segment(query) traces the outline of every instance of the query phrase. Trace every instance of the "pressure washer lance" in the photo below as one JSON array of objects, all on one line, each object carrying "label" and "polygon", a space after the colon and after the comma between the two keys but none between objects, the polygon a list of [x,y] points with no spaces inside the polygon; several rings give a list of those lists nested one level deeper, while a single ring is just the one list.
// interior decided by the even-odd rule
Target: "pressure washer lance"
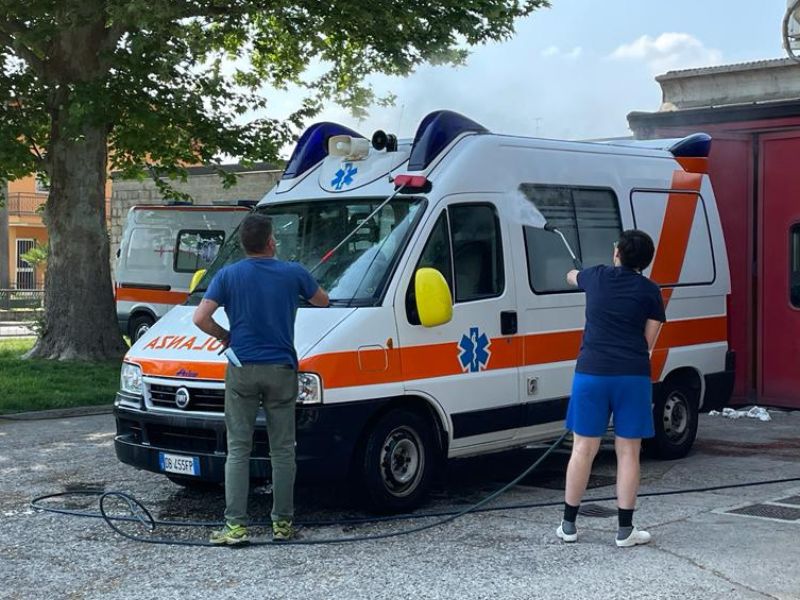
[{"label": "pressure washer lance", "polygon": [[546,222],[543,227],[545,231],[547,231],[559,235],[571,257],[574,267],[578,270],[582,270],[582,263],[576,256],[571,246],[562,232],[558,229]]}]

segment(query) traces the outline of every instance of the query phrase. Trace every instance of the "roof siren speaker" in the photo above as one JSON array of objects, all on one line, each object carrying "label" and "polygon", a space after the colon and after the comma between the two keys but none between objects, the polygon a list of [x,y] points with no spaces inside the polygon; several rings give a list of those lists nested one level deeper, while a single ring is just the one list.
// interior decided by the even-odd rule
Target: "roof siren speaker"
[{"label": "roof siren speaker", "polygon": [[363,138],[346,135],[334,135],[329,138],[328,143],[328,154],[332,156],[337,156],[349,161],[362,160],[368,156],[369,152],[369,141]]},{"label": "roof siren speaker", "polygon": [[379,151],[386,149],[387,152],[393,152],[397,151],[398,143],[396,135],[388,134],[382,130],[377,130],[373,135],[371,141],[373,148]]}]

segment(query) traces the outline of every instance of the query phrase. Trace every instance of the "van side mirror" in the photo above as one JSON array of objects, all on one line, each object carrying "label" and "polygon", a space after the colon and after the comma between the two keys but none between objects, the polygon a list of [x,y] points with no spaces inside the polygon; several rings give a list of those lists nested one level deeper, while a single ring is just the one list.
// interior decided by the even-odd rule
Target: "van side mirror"
[{"label": "van side mirror", "polygon": [[192,293],[199,283],[200,281],[205,275],[207,271],[206,269],[200,269],[194,273],[189,286],[189,293]]},{"label": "van side mirror", "polygon": [[449,287],[441,272],[433,268],[425,267],[417,270],[415,277],[415,298],[417,310],[421,324],[425,327],[434,327],[445,324],[452,320],[453,304]]}]

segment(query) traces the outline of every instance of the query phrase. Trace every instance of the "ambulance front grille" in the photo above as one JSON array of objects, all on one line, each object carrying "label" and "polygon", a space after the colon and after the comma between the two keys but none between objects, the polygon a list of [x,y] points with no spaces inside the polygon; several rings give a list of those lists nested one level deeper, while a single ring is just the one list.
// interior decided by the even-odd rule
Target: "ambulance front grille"
[{"label": "ambulance front grille", "polygon": [[[182,410],[189,412],[224,412],[224,389],[186,387],[190,394],[190,400],[188,406]],[[151,404],[156,407],[179,409],[175,402],[176,391],[182,386],[151,384],[149,386]]]}]

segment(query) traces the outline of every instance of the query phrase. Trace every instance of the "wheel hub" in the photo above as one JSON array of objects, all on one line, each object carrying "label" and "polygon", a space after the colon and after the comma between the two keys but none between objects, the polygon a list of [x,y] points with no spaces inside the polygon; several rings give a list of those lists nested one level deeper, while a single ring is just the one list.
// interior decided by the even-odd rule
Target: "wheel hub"
[{"label": "wheel hub", "polygon": [[417,486],[423,472],[424,460],[419,436],[412,429],[401,427],[392,431],[387,437],[381,451],[381,473],[384,483],[389,491],[396,496],[404,496],[410,494]]},{"label": "wheel hub", "polygon": [[672,442],[679,441],[686,436],[689,426],[690,410],[688,405],[688,401],[684,395],[678,392],[674,392],[668,397],[664,407],[663,420],[665,433]]}]

